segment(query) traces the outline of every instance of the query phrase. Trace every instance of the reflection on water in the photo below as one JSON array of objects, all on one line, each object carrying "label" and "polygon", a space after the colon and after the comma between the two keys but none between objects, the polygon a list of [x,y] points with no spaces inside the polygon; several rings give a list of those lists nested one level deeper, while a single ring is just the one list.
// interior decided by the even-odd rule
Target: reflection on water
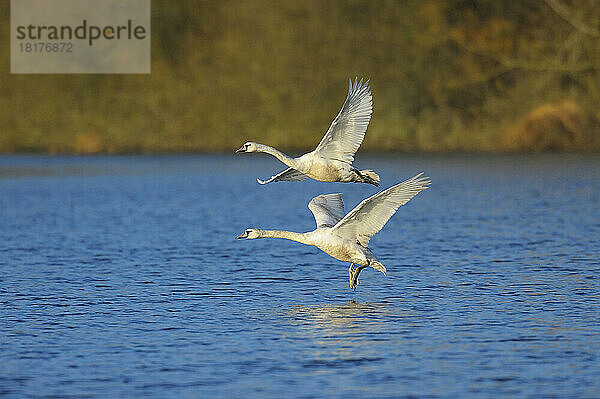
[{"label": "reflection on water", "polygon": [[435,156],[383,154],[356,162],[379,170],[385,187],[423,170],[433,179],[432,189],[403,208],[371,242],[372,249],[388,270],[388,277],[366,269],[356,293],[347,287],[347,266],[315,248],[281,240],[235,241],[233,237],[248,226],[307,231],[315,226],[306,204],[316,193],[342,192],[348,210],[376,189],[362,185],[325,184],[312,181],[257,186],[254,177],[272,175],[280,166],[270,157],[236,158],[229,156],[146,157],[0,157],[0,315],[0,397],[244,397],[395,398],[600,397],[600,328],[597,320],[600,303],[600,221],[597,210],[600,188],[600,156]]},{"label": "reflection on water", "polygon": [[392,313],[390,304],[367,303],[361,303],[354,300],[350,300],[342,305],[323,304],[325,305],[312,306],[296,305],[291,309],[290,314],[293,317],[292,322],[299,327],[301,331],[318,330],[318,334],[324,334],[330,337],[349,337],[376,333],[385,319],[389,317],[400,317],[400,315]]},{"label": "reflection on water", "polygon": [[306,334],[310,336],[326,337],[326,341],[317,339],[315,343],[337,345],[342,341],[350,341],[360,338],[368,337],[381,331],[381,326],[388,313],[385,305],[370,303],[361,303],[351,300],[342,305],[332,305],[310,306],[296,305],[291,309],[292,321],[293,325],[297,326],[299,334]]},{"label": "reflection on water", "polygon": [[368,317],[376,317],[386,309],[386,304],[371,303],[369,302],[362,303],[355,300],[350,300],[341,305],[326,304],[314,306],[305,306],[300,304],[296,305],[292,308],[292,314],[298,317],[311,320],[320,325],[331,324],[337,327],[346,326],[354,322],[358,319]]},{"label": "reflection on water", "polygon": [[[403,315],[396,313],[390,304],[367,302],[362,303],[354,300],[350,300],[340,305],[327,304],[310,306],[302,305],[296,305],[288,309],[287,315],[292,327],[288,334],[294,339],[310,342],[302,351],[302,366],[309,374],[314,376],[328,374],[335,369],[355,370],[359,368],[375,367],[386,362],[381,350],[382,345],[389,345],[392,338],[386,332],[385,324]],[[341,393],[345,389],[340,387]],[[376,392],[371,389],[371,393]]]}]

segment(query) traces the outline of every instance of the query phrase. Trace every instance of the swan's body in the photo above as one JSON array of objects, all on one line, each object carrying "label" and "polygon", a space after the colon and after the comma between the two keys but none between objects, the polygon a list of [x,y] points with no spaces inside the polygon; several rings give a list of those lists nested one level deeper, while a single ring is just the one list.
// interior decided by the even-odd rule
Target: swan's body
[{"label": "swan's body", "polygon": [[[259,238],[281,238],[295,241],[308,245],[315,246],[336,259],[346,262],[350,262],[349,275],[350,288],[355,289],[359,283],[358,276],[362,269],[369,266],[386,274],[386,267],[379,262],[368,247],[370,237],[377,233],[393,215],[400,206],[406,203],[430,184],[429,179],[418,174],[410,179],[380,192],[364,200],[351,211],[344,216],[344,210],[341,193],[320,195],[312,199],[308,205],[315,218],[317,229],[304,233],[276,230],[248,229],[236,238],[254,239]],[[354,264],[360,265],[355,269]]]},{"label": "swan's body", "polygon": [[260,184],[264,184],[276,181],[299,181],[308,178],[326,182],[355,182],[379,185],[379,176],[370,169],[360,171],[352,166],[354,155],[363,141],[372,113],[372,96],[368,82],[364,83],[355,79],[354,83],[350,81],[348,95],[341,109],[315,150],[296,158],[290,157],[273,147],[253,142],[248,142],[235,152],[262,152],[272,155],[289,167],[285,170],[265,181],[257,179]]}]

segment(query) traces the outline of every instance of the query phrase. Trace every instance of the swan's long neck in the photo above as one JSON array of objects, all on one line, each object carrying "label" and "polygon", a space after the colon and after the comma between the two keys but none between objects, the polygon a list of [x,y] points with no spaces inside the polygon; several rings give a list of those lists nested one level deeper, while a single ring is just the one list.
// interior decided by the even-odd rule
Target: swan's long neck
[{"label": "swan's long neck", "polygon": [[302,243],[308,245],[313,245],[309,240],[306,233],[300,233],[287,231],[277,230],[260,230],[260,238],[281,238],[290,240]]},{"label": "swan's long neck", "polygon": [[278,150],[270,146],[261,144],[256,144],[258,152],[261,152],[269,154],[275,157],[282,162],[288,166],[294,168],[297,166],[297,162],[295,158],[290,157]]}]

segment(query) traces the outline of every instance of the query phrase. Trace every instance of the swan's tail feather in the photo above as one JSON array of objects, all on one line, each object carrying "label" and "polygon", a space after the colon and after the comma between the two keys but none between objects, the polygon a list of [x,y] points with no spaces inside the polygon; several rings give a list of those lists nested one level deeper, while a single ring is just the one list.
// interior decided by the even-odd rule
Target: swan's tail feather
[{"label": "swan's tail feather", "polygon": [[372,260],[369,262],[369,266],[370,266],[386,275],[387,270],[386,270],[385,266],[378,261],[376,260]]},{"label": "swan's tail feather", "polygon": [[364,183],[372,184],[376,186],[379,186],[380,178],[378,174],[372,170],[370,169],[367,169],[359,171],[359,175],[362,179]]}]

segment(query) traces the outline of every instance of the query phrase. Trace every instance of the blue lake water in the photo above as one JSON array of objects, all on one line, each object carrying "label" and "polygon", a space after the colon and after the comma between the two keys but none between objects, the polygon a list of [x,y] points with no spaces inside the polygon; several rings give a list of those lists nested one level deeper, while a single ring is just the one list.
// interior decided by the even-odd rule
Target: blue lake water
[{"label": "blue lake water", "polygon": [[362,272],[356,293],[348,288],[348,266],[313,248],[282,240],[234,240],[247,226],[307,231],[315,227],[306,203],[319,193],[343,192],[347,211],[379,189],[368,185],[306,182],[257,185],[255,177],[265,178],[282,169],[280,162],[265,155],[211,156],[67,157],[2,156],[0,165],[0,397],[85,397],[404,398],[488,398],[511,397],[550,398],[600,398],[600,155],[419,155],[395,154],[358,156],[357,166],[378,170],[385,188],[425,170],[433,185],[400,209],[369,245],[388,270],[387,277],[369,268]]}]

